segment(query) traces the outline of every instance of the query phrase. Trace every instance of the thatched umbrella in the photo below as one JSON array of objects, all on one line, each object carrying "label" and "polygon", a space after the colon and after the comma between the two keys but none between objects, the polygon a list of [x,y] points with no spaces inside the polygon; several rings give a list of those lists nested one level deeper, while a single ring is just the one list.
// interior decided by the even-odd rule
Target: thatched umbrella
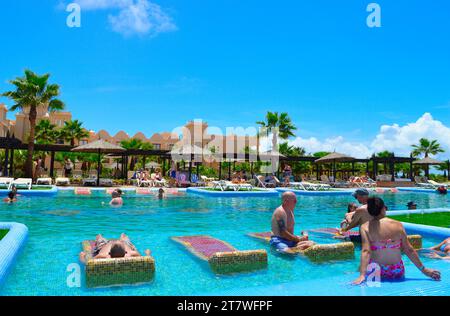
[{"label": "thatched umbrella", "polygon": [[336,163],[339,162],[350,162],[355,160],[355,158],[344,154],[334,152],[316,160],[315,159],[315,163],[332,163],[333,165],[333,176],[335,182],[336,180]]},{"label": "thatched umbrella", "polygon": [[425,176],[428,177],[429,175],[429,166],[432,165],[439,165],[443,164],[443,162],[430,157],[425,157],[425,158],[414,161],[412,164],[425,166]]},{"label": "thatched umbrella", "polygon": [[71,151],[77,152],[92,153],[96,153],[98,154],[97,177],[97,186],[99,186],[100,182],[100,165],[101,163],[100,158],[100,154],[105,153],[117,153],[127,151],[124,148],[110,143],[104,140],[101,139],[96,141],[83,145],[73,148]]}]

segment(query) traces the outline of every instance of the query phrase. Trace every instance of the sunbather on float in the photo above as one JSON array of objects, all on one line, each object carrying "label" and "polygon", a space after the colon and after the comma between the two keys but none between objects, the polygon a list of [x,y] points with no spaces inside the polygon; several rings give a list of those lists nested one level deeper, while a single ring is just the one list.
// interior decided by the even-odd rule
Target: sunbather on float
[{"label": "sunbather on float", "polygon": [[278,251],[283,253],[292,254],[296,253],[296,250],[304,250],[316,244],[312,241],[308,241],[308,236],[298,236],[294,235],[294,228],[295,224],[294,211],[297,201],[296,195],[292,192],[285,192],[282,196],[282,205],[275,210],[272,217],[272,235],[270,241],[271,246],[275,248]]},{"label": "sunbather on float", "polygon": [[[130,257],[140,257],[141,255],[136,248],[131,242],[128,236],[122,233],[119,240],[107,240],[100,234],[96,236],[95,247],[93,251],[93,259],[123,258]],[[79,256],[81,262],[85,263],[86,252],[81,252]],[[150,256],[150,251],[148,248],[145,252],[146,256]]]}]

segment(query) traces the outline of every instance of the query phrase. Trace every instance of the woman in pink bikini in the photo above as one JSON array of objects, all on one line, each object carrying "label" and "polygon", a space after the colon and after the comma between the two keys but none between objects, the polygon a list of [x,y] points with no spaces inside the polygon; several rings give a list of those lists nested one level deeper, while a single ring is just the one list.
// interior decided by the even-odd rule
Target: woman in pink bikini
[{"label": "woman in pink bikini", "polygon": [[399,280],[404,279],[405,271],[402,259],[402,250],[421,272],[434,280],[440,280],[440,272],[436,270],[428,269],[423,265],[416,252],[408,241],[407,236],[402,223],[385,217],[387,208],[381,198],[373,197],[368,199],[367,205],[369,214],[374,217],[372,220],[362,225],[360,229],[362,240],[362,248],[360,270],[360,276],[352,283],[359,284],[364,282],[366,278],[368,264],[377,263],[380,268],[380,274],[381,280]]}]

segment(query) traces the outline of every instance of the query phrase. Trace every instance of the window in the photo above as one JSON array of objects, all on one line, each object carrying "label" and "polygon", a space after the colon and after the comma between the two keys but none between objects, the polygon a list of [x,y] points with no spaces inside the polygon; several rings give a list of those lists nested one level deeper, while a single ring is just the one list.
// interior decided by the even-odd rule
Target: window
[{"label": "window", "polygon": [[161,149],[161,144],[159,144],[153,143],[153,145],[154,149],[159,150]]},{"label": "window", "polygon": [[79,145],[84,145],[88,143],[88,141],[86,140],[80,140]]}]

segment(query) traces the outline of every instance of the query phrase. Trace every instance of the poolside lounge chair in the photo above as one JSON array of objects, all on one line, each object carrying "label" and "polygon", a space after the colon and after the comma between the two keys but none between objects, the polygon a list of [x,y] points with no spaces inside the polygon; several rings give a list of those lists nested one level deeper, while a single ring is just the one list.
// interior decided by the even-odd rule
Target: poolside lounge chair
[{"label": "poolside lounge chair", "polygon": [[70,185],[70,179],[66,177],[57,177],[55,180],[55,185],[59,186],[63,186]]},{"label": "poolside lounge chair", "polygon": [[48,177],[42,177],[44,178],[39,178],[36,180],[36,184],[39,185],[51,185],[53,181],[52,178]]},{"label": "poolside lounge chair", "polygon": [[188,175],[186,173],[182,172],[177,172],[176,177],[176,181],[177,185],[183,187],[190,186],[191,184],[191,183],[188,178]]},{"label": "poolside lounge chair", "polygon": [[202,260],[207,261],[212,271],[217,274],[224,274],[246,272],[263,269],[267,268],[268,262],[267,252],[263,249],[246,251],[240,251],[227,243],[209,236],[186,236],[182,237],[173,237],[172,240],[182,245],[191,253]]},{"label": "poolside lounge chair", "polygon": [[99,182],[100,186],[106,187],[109,186],[109,187],[113,186],[113,182],[112,179],[108,178],[100,178]]},{"label": "poolside lounge chair", "polygon": [[216,180],[215,178],[211,178],[203,175],[200,176],[201,180],[206,184],[204,185],[207,185],[213,181],[217,181]]},{"label": "poolside lounge chair", "polygon": [[416,176],[414,177],[416,184],[416,186],[423,188],[432,189],[437,189],[439,186],[434,185],[428,182],[430,181],[424,177]]},{"label": "poolside lounge chair", "polygon": [[191,177],[191,183],[196,186],[206,186],[206,183],[198,178],[197,174],[192,174]]},{"label": "poolside lounge chair", "polygon": [[335,188],[347,188],[351,187],[351,183],[347,181],[331,181],[329,177],[325,175],[321,175],[321,184],[325,184]]},{"label": "poolside lounge chair", "polygon": [[32,185],[32,179],[30,178],[17,178],[10,183],[8,188],[9,190],[14,186],[19,189],[20,188],[25,188],[29,190],[31,189]]},{"label": "poolside lounge chair", "polygon": [[166,187],[167,185],[167,181],[163,178],[160,180],[159,181],[156,177],[156,174],[152,173],[154,174],[151,174],[151,181],[153,182],[153,186],[158,187]]},{"label": "poolside lounge chair", "polygon": [[276,186],[276,184],[271,182],[265,182],[265,180],[264,176],[260,175],[255,176],[255,177],[257,181],[257,185],[258,187],[267,188],[275,188]]},{"label": "poolside lounge chair", "polygon": [[220,188],[222,192],[223,191],[231,190],[235,191],[239,191],[244,190],[250,191],[254,188],[251,184],[247,183],[234,183],[230,181],[222,180],[220,181],[213,181],[213,189],[215,189]]},{"label": "poolside lounge chair", "polygon": [[82,185],[85,186],[96,186],[97,184],[97,177],[92,175],[91,174],[88,178],[84,178],[82,181]]},{"label": "poolside lounge chair", "polygon": [[445,187],[450,188],[450,185],[448,184],[443,183],[439,183],[433,180],[428,180],[428,184],[429,183],[435,186],[436,187],[441,187],[441,186]]},{"label": "poolside lounge chair", "polygon": [[4,177],[0,177],[0,187],[4,187],[9,188],[10,183],[15,180],[13,179],[15,178]]},{"label": "poolside lounge chair", "polygon": [[150,256],[131,257],[123,258],[97,259],[93,259],[93,252],[95,245],[95,241],[91,240],[82,241],[82,248],[86,255],[86,262],[85,266],[86,278],[86,286],[89,288],[110,286],[117,285],[145,283],[149,282],[154,278],[155,270],[155,260]]}]

